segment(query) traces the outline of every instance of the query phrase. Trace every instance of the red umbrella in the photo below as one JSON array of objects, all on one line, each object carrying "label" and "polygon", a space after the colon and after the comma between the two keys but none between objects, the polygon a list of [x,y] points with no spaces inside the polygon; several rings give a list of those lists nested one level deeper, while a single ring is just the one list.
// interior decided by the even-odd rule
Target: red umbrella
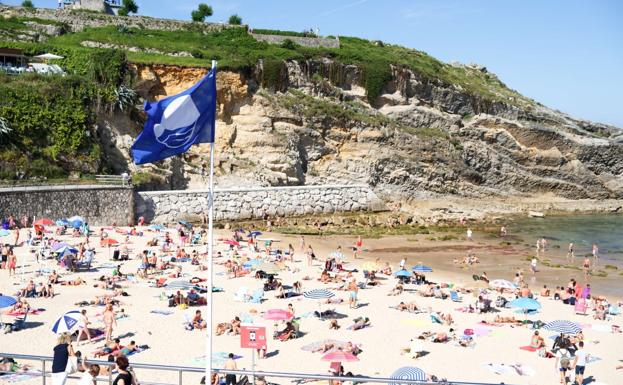
[{"label": "red umbrella", "polygon": [[337,350],[339,351],[337,351],[331,352],[324,355],[324,356],[320,359],[324,361],[339,362],[348,362],[359,361],[359,360],[356,356],[351,353],[346,352]]},{"label": "red umbrella", "polygon": [[119,244],[119,242],[111,238],[105,238],[105,239],[101,241],[101,246],[111,246]]},{"label": "red umbrella", "polygon": [[50,226],[55,224],[55,222],[48,218],[42,218],[34,222],[34,225]]},{"label": "red umbrella", "polygon": [[234,246],[239,246],[239,242],[238,242],[234,240],[227,240],[223,243]]},{"label": "red umbrella", "polygon": [[284,320],[289,320],[293,318],[293,314],[290,312],[285,310],[279,309],[270,309],[264,313],[263,318],[267,320],[273,320],[277,321]]}]

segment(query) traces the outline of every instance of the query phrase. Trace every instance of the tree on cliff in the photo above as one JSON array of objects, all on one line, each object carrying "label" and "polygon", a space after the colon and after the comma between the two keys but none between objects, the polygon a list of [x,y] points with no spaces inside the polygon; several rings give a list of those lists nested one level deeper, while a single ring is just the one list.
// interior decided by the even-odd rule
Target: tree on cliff
[{"label": "tree on cliff", "polygon": [[234,25],[241,25],[242,23],[242,18],[236,14],[229,16],[229,18],[228,23]]},{"label": "tree on cliff", "polygon": [[127,16],[131,13],[137,14],[138,10],[138,6],[134,0],[123,0],[122,2],[122,6],[117,13],[121,16]]},{"label": "tree on cliff", "polygon": [[200,3],[197,10],[192,11],[191,15],[192,21],[197,22],[204,22],[206,17],[212,16],[213,12],[212,7],[204,3]]},{"label": "tree on cliff", "polygon": [[32,1],[30,0],[24,0],[22,3],[22,7],[27,8],[34,8],[34,5]]}]

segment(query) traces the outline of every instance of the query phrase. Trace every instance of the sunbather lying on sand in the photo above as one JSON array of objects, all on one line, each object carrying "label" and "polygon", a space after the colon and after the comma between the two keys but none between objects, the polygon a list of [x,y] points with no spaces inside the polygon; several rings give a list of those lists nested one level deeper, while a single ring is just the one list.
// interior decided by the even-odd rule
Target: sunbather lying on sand
[{"label": "sunbather lying on sand", "polygon": [[416,302],[412,301],[413,302],[404,303],[406,302],[400,302],[396,307],[397,310],[404,311],[414,312],[420,310]]},{"label": "sunbather lying on sand", "polygon": [[498,315],[497,314],[492,323],[503,323],[518,324],[522,324],[524,323],[520,320],[518,320],[514,317],[505,317]]},{"label": "sunbather lying on sand", "polygon": [[388,296],[396,296],[402,294],[404,290],[404,286],[400,283],[398,283],[388,294]]},{"label": "sunbather lying on sand", "polygon": [[352,330],[358,330],[370,325],[370,321],[368,317],[359,317],[354,319],[354,323],[352,326]]}]

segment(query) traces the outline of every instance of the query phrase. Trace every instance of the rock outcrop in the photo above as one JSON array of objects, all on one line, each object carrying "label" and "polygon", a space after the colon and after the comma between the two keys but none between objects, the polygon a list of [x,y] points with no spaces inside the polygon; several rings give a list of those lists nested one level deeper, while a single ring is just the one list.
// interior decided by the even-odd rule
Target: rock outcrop
[{"label": "rock outcrop", "polygon": [[[331,183],[364,183],[373,186],[378,195],[387,200],[411,202],[421,198],[454,195],[469,197],[506,196],[528,196],[547,193],[570,199],[623,198],[623,136],[620,130],[611,126],[579,120],[524,99],[506,103],[488,101],[437,81],[424,78],[409,70],[394,68],[392,78],[372,107],[361,85],[361,70],[355,66],[338,64],[327,59],[319,61],[286,61],[277,84],[262,89],[262,62],[252,74],[220,71],[217,78],[219,118],[217,131],[216,172],[218,185],[222,187],[251,186],[276,186]],[[164,66],[135,65],[133,69],[137,78],[136,89],[145,99],[157,99],[186,89],[206,73],[207,69]],[[151,166],[151,171],[165,176],[166,187],[177,188],[202,187],[205,182],[209,153],[208,146],[195,146],[182,157]],[[114,152],[127,154],[133,137],[141,129],[139,124],[132,130],[115,134]],[[109,124],[108,131],[115,132],[115,124]]]}]

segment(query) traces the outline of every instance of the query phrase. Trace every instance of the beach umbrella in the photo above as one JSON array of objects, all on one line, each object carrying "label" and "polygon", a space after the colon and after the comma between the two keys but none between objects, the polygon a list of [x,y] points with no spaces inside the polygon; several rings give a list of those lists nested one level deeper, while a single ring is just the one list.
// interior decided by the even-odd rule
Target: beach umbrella
[{"label": "beach umbrella", "polygon": [[54,252],[63,252],[61,251],[65,248],[71,248],[72,246],[64,242],[60,242],[55,244],[51,247],[51,251]]},{"label": "beach umbrella", "polygon": [[181,220],[182,221],[177,222],[181,225],[187,228],[188,229],[192,229],[192,224],[187,221]]},{"label": "beach umbrella", "polygon": [[6,296],[0,296],[0,308],[4,308],[9,307],[14,305],[17,301],[14,297]]},{"label": "beach umbrella", "polygon": [[537,301],[531,298],[522,297],[509,302],[508,306],[512,308],[518,308],[523,310],[524,312],[537,310],[541,308],[541,304]]},{"label": "beach umbrella", "polygon": [[[426,375],[423,370],[416,367],[401,367],[394,372],[390,377],[390,379],[404,380],[417,381],[426,381]],[[398,383],[394,385],[399,385]]]},{"label": "beach umbrella", "polygon": [[166,229],[166,227],[161,224],[153,224],[148,227],[152,230],[159,231]]},{"label": "beach umbrella", "polygon": [[405,268],[394,273],[395,276],[398,277],[409,277],[411,276],[411,272],[407,271]]},{"label": "beach umbrella", "polygon": [[41,218],[33,223],[33,225],[50,226],[55,224],[55,222],[48,218]]},{"label": "beach umbrella", "polygon": [[332,349],[338,350],[343,348],[347,345],[347,341],[341,341],[333,339],[323,339],[325,340],[320,340],[301,347],[301,350],[311,352],[315,352],[323,348],[328,345],[332,345],[333,347]]},{"label": "beach umbrella", "polygon": [[321,299],[327,299],[333,297],[335,294],[325,289],[314,289],[309,291],[308,291],[303,294],[305,298],[312,299],[320,300]]},{"label": "beach umbrella", "polygon": [[224,241],[224,243],[232,246],[239,246],[239,242],[238,242],[234,240],[228,240]]},{"label": "beach umbrella", "polygon": [[337,350],[339,351],[330,352],[322,356],[321,360],[325,361],[338,362],[350,362],[359,361],[359,358],[357,357],[353,354],[348,352],[341,351]]},{"label": "beach umbrella", "polygon": [[77,327],[81,313],[78,311],[71,311],[62,315],[54,324],[52,328],[52,332],[56,334],[62,334],[60,333],[70,332]]},{"label": "beach umbrella", "polygon": [[293,314],[290,312],[285,310],[279,309],[270,309],[264,313],[263,318],[267,320],[272,320],[276,321],[289,320],[293,318]]},{"label": "beach umbrella", "polygon": [[556,320],[546,324],[543,329],[559,333],[568,334],[576,334],[582,331],[581,326],[574,322],[566,320]]},{"label": "beach umbrella", "polygon": [[489,284],[489,286],[493,288],[500,289],[514,290],[518,287],[515,284],[507,280],[501,279],[495,279],[497,280],[492,280]]},{"label": "beach umbrella", "polygon": [[422,264],[418,264],[412,267],[412,271],[417,272],[432,272],[433,270],[432,268]]},{"label": "beach umbrella", "polygon": [[8,236],[10,233],[10,231],[5,229],[1,229],[0,232],[0,237]]},{"label": "beach umbrella", "polygon": [[84,218],[83,218],[79,216],[75,216],[68,218],[68,220],[67,220],[72,227],[75,228],[80,228],[85,221]]},{"label": "beach umbrella", "polygon": [[50,53],[47,53],[35,56],[34,57],[34,58],[46,60],[52,60],[63,59],[64,57]]},{"label": "beach umbrella", "polygon": [[59,219],[54,223],[58,226],[68,226],[70,223],[65,219]]},{"label": "beach umbrella", "polygon": [[106,246],[110,247],[111,246],[117,245],[120,243],[116,240],[111,238],[105,238],[105,239],[101,241],[101,246]]},{"label": "beach umbrella", "polygon": [[64,257],[68,255],[76,255],[78,252],[78,250],[74,248],[68,247],[66,247],[58,251],[61,257]]},{"label": "beach umbrella", "polygon": [[254,237],[258,237],[256,236],[262,235],[262,232],[258,231],[254,231],[250,232],[247,236],[249,238]]}]

